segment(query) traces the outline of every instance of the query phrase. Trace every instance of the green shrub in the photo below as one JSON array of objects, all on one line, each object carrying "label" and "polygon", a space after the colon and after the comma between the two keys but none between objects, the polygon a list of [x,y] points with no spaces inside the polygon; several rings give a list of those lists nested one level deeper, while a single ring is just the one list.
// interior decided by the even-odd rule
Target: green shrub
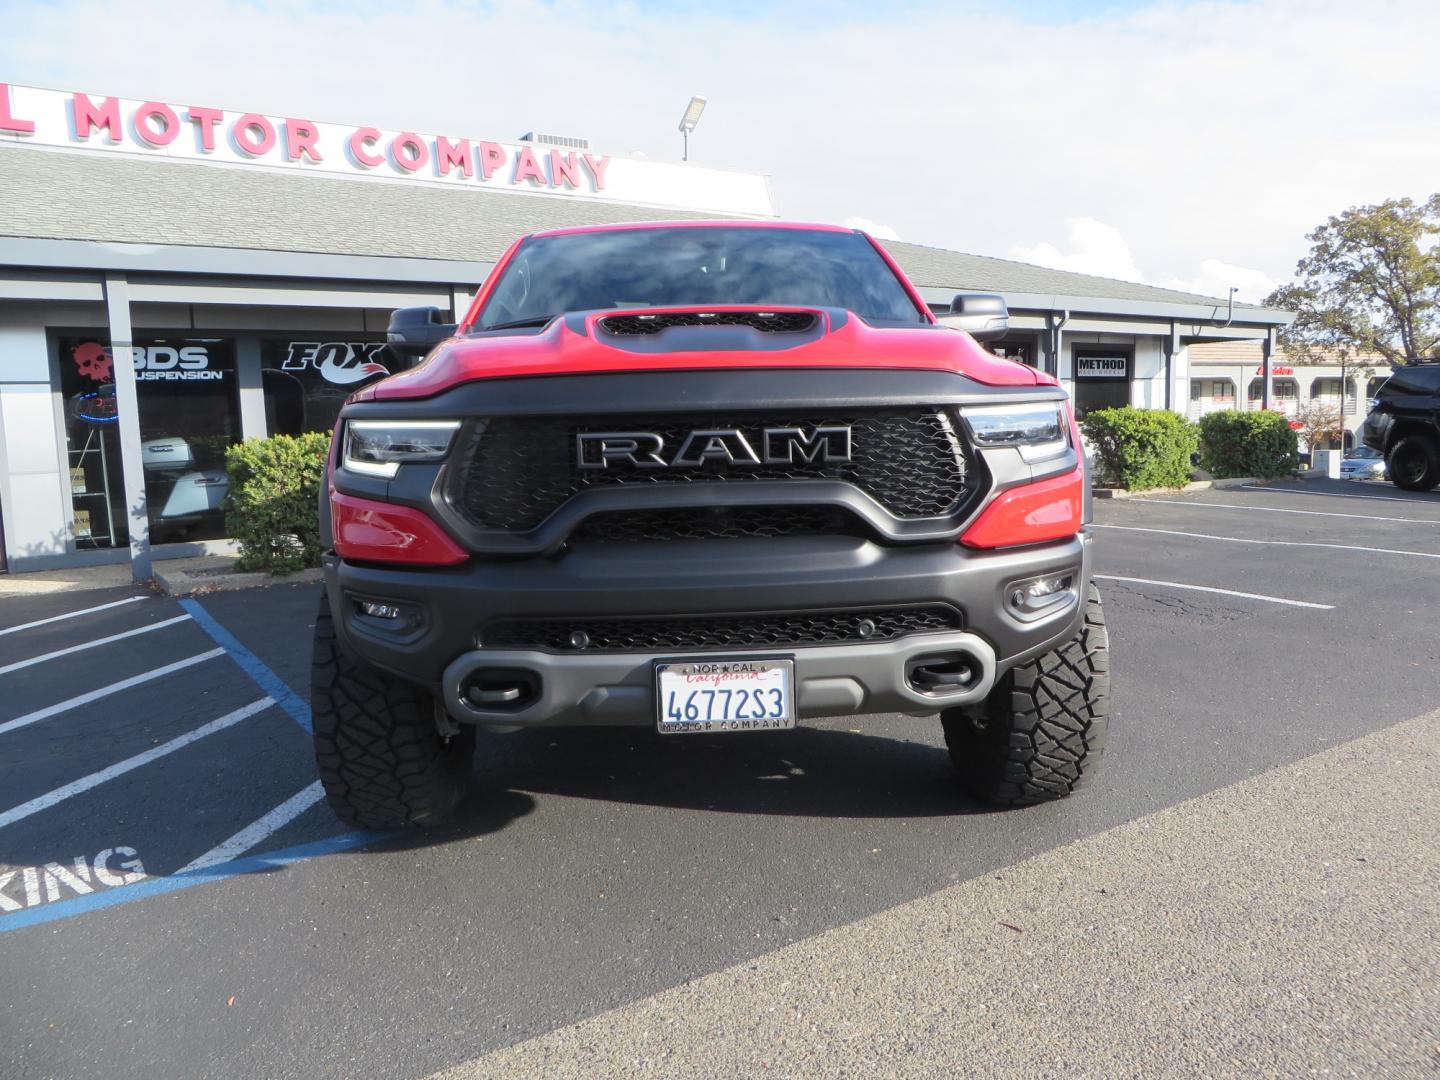
[{"label": "green shrub", "polygon": [[1266,411],[1243,412],[1224,411],[1207,414],[1200,420],[1200,466],[1217,478],[1238,477],[1274,477],[1294,472],[1298,463],[1297,435],[1282,414]]},{"label": "green shrub", "polygon": [[1091,411],[1080,424],[1094,455],[1095,481],[1098,486],[1117,486],[1135,490],[1163,487],[1181,487],[1190,480],[1192,456],[1196,450],[1197,433],[1194,425],[1182,416],[1167,410],[1149,410],[1126,406]]},{"label": "green shrub", "polygon": [[229,534],[239,543],[241,553],[236,567],[242,570],[263,570],[277,575],[319,565],[321,550],[318,521],[318,502],[330,440],[329,433],[311,433],[298,436],[277,435],[266,439],[252,439],[228,449],[225,456],[231,487],[226,505],[226,523]]}]

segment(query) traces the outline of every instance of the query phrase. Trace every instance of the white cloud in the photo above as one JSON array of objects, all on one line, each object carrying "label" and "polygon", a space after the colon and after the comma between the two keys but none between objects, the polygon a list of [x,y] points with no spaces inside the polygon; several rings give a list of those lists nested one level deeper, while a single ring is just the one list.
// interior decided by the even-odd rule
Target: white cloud
[{"label": "white cloud", "polygon": [[1279,283],[1262,271],[1236,265],[1214,258],[1207,258],[1200,263],[1199,273],[1195,277],[1171,279],[1158,283],[1170,288],[1226,298],[1230,287],[1237,288],[1236,300],[1242,303],[1259,304]]},{"label": "white cloud", "polygon": [[901,240],[899,233],[892,226],[881,224],[864,217],[853,216],[844,218],[842,223],[845,227],[861,230],[880,240]]},{"label": "white cloud", "polygon": [[1136,264],[1130,244],[1117,228],[1092,217],[1067,219],[1064,247],[1045,241],[1030,246],[1010,248],[1010,258],[1051,268],[1161,286],[1212,297],[1227,298],[1231,287],[1237,287],[1237,301],[1244,303],[1259,303],[1278,283],[1261,270],[1241,266],[1213,257],[1203,258],[1193,272],[1184,276],[1157,277],[1144,273]]},{"label": "white cloud", "polygon": [[1118,229],[1092,217],[1070,218],[1066,223],[1067,235],[1065,252],[1049,242],[1042,242],[1032,247],[1016,247],[1011,249],[1011,258],[1051,268],[1135,282],[1144,281],[1144,276],[1136,266],[1130,246]]},{"label": "white cloud", "polygon": [[[705,92],[710,103],[689,147],[695,163],[770,173],[782,212],[801,219],[841,221],[858,207],[914,242],[994,255],[1024,245],[1038,257],[1124,278],[1142,268],[1149,280],[1228,284],[1233,273],[1207,259],[1285,281],[1305,247],[1304,234],[1334,212],[1394,195],[1428,196],[1440,183],[1440,139],[1415,137],[1440,120],[1440,82],[1433,78],[1440,5],[1426,0],[1142,0],[1120,5],[982,5],[976,0],[919,0],[877,13],[853,3],[822,9],[806,4],[683,5],[683,18],[626,0],[420,0],[416,5],[339,5],[323,0],[126,0],[1,0],[0,78],[10,81],[478,138],[512,137],[531,128],[580,135],[605,152],[642,151],[652,159],[679,159],[677,119],[691,93]],[[1117,230],[1125,247],[1100,231],[1073,235],[1066,222],[1087,217]],[[959,20],[965,39],[934,31]]]}]

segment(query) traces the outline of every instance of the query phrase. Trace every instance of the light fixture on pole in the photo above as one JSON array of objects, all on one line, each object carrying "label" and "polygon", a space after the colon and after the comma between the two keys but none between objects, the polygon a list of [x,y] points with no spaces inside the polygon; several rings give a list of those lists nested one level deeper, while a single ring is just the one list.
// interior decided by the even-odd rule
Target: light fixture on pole
[{"label": "light fixture on pole", "polygon": [[688,136],[695,129],[706,106],[708,98],[701,96],[693,96],[690,101],[679,123],[679,128],[684,138],[682,161],[688,161]]}]

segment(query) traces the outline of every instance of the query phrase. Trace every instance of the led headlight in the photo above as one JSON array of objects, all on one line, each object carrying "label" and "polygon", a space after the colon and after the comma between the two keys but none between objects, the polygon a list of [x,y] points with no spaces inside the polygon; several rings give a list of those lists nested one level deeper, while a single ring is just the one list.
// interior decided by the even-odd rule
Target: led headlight
[{"label": "led headlight", "polygon": [[395,475],[400,465],[405,463],[438,461],[445,457],[460,421],[421,421],[353,420],[346,423],[343,458],[345,468],[354,472],[389,478]]},{"label": "led headlight", "polygon": [[1023,458],[1032,463],[1047,460],[1063,454],[1069,445],[1067,420],[1063,402],[1045,401],[1032,403],[970,407],[962,410],[962,415],[975,445],[980,448],[1011,446],[1018,448]]}]

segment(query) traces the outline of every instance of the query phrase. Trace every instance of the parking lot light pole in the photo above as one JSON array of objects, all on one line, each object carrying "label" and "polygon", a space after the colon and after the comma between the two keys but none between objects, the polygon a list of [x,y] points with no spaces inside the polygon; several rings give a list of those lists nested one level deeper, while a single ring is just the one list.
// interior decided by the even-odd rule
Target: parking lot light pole
[{"label": "parking lot light pole", "polygon": [[1268,411],[1270,407],[1272,388],[1272,359],[1276,341],[1276,330],[1272,327],[1268,329],[1262,345],[1262,411]]},{"label": "parking lot light pole", "polygon": [[692,96],[690,101],[680,121],[679,126],[683,139],[682,161],[688,161],[688,136],[695,129],[709,99],[703,96]]}]

